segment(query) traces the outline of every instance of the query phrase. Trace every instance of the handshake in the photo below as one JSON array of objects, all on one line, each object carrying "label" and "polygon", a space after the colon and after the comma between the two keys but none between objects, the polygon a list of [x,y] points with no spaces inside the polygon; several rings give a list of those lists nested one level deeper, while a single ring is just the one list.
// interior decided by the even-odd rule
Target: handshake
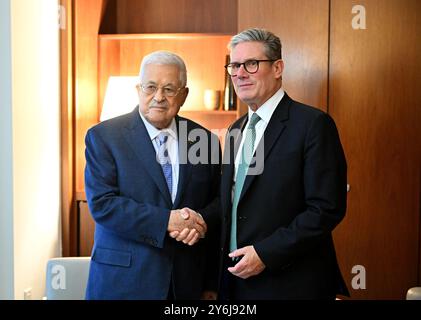
[{"label": "handshake", "polygon": [[178,241],[182,241],[184,244],[193,245],[198,242],[200,238],[204,238],[207,230],[207,226],[202,216],[197,212],[191,209],[187,208],[182,208],[184,209],[171,210],[170,215],[167,232],[168,231],[170,236]]}]

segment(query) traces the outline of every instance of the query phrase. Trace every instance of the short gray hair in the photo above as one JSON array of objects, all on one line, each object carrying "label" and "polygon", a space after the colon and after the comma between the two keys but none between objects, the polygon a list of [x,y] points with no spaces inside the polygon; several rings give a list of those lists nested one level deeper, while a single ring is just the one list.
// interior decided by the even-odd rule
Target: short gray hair
[{"label": "short gray hair", "polygon": [[228,46],[228,50],[233,50],[239,43],[246,42],[253,42],[251,41],[261,42],[264,46],[265,53],[268,59],[275,60],[282,59],[282,47],[280,39],[276,35],[269,31],[264,29],[256,28],[251,28],[243,31],[232,37]]},{"label": "short gray hair", "polygon": [[182,58],[175,54],[171,52],[167,51],[155,51],[145,56],[142,60],[139,75],[141,81],[145,71],[145,66],[150,64],[167,65],[174,65],[178,67],[179,73],[179,79],[181,87],[185,87],[187,84],[187,70],[184,62]]}]

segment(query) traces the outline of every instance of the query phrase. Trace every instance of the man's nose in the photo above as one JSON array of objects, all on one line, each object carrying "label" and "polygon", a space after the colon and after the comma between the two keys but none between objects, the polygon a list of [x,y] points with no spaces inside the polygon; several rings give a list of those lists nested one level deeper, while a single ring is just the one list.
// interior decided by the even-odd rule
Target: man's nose
[{"label": "man's nose", "polygon": [[237,77],[242,78],[243,78],[249,75],[249,74],[246,70],[244,64],[241,64],[237,71]]},{"label": "man's nose", "polygon": [[154,100],[158,102],[164,101],[166,98],[164,94],[163,93],[163,88],[157,88],[157,89],[154,95]]}]

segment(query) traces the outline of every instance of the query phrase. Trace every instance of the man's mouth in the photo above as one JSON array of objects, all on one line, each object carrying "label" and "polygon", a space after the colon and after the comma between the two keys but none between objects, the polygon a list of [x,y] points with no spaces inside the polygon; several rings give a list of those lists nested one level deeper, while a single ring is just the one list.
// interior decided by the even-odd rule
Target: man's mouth
[{"label": "man's mouth", "polygon": [[149,109],[157,109],[164,110],[168,109],[168,106],[162,105],[153,105],[149,106]]},{"label": "man's mouth", "polygon": [[253,86],[253,84],[251,83],[243,83],[241,84],[237,84],[239,88],[247,88]]}]

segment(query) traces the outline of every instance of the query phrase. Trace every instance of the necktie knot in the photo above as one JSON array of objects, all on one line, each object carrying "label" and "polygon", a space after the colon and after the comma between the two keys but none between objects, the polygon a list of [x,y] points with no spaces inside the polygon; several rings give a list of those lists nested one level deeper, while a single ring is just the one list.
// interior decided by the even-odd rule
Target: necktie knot
[{"label": "necktie knot", "polygon": [[254,130],[254,129],[256,125],[261,119],[256,113],[253,113],[252,117],[251,117],[249,125],[249,129]]},{"label": "necktie knot", "polygon": [[167,142],[168,142],[169,134],[166,132],[162,132],[157,136],[158,146],[158,150],[157,157],[160,164],[163,165],[171,162],[169,157]]},{"label": "necktie knot", "polygon": [[249,121],[249,124],[245,134],[246,134],[243,146],[242,152],[243,156],[242,159],[247,165],[247,167],[250,163],[254,148],[256,136],[256,130],[255,128],[256,124],[262,119],[255,113],[254,112]]},{"label": "necktie knot", "polygon": [[168,139],[168,133],[164,132],[160,132],[158,136],[157,135],[159,145],[162,146],[162,145],[167,143]]}]

